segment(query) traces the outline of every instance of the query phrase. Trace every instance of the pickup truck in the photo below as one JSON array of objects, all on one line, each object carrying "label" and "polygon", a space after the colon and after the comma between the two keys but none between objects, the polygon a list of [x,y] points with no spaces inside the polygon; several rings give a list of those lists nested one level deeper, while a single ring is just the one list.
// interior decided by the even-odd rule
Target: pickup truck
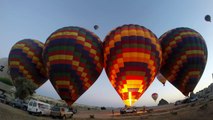
[{"label": "pickup truck", "polygon": [[64,119],[68,118],[72,118],[73,114],[72,110],[71,112],[68,107],[64,107],[54,106],[51,110],[50,116],[53,118],[60,118]]},{"label": "pickup truck", "polygon": [[120,114],[131,113],[137,113],[137,109],[133,107],[129,107],[125,108],[121,108],[120,110]]}]

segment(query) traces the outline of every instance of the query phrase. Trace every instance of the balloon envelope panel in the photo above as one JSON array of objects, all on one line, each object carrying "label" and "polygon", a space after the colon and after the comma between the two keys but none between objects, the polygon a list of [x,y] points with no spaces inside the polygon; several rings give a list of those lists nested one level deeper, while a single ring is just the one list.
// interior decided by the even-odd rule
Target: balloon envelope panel
[{"label": "balloon envelope panel", "polygon": [[104,43],[104,64],[106,72],[111,83],[126,105],[129,106],[133,105],[140,97],[145,91],[148,87],[153,81],[159,69],[161,61],[161,48],[156,36],[151,31],[146,28],[142,26],[130,24],[131,25],[125,25],[118,27],[110,32],[105,38]]},{"label": "balloon envelope panel", "polygon": [[9,58],[8,62],[10,71],[10,74],[13,80],[14,80],[18,77],[23,77],[27,79],[28,80],[30,80],[37,85],[37,87],[41,86],[45,81],[46,83],[47,77],[46,70],[45,70],[42,59],[42,54],[44,46],[44,44],[37,40],[29,39],[25,39],[16,43],[12,48],[9,54]]},{"label": "balloon envelope panel", "polygon": [[47,66],[47,69],[49,76],[51,82],[62,99],[66,101],[70,105],[76,101],[98,78],[103,68],[103,56],[102,43],[97,35],[83,28],[70,26],[72,27],[65,27],[60,29],[56,31],[52,34],[50,36],[47,40],[45,44],[45,49],[43,55],[44,60]]},{"label": "balloon envelope panel", "polygon": [[192,92],[200,79],[204,70],[206,64],[207,58],[207,47],[205,42],[203,38],[199,33],[192,29],[182,27],[180,28],[173,29],[167,32],[160,37],[160,42],[162,49],[162,54],[163,59],[162,64],[160,71],[160,73],[178,89],[186,96],[187,96],[189,92]]}]

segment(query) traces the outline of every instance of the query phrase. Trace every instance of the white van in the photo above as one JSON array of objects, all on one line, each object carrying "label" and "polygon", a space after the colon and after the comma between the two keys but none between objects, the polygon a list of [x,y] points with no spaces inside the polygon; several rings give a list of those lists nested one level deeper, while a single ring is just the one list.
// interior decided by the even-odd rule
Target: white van
[{"label": "white van", "polygon": [[44,115],[50,115],[51,109],[51,105],[47,103],[42,102],[37,100],[30,100],[28,104],[28,106],[27,110],[29,114]]}]

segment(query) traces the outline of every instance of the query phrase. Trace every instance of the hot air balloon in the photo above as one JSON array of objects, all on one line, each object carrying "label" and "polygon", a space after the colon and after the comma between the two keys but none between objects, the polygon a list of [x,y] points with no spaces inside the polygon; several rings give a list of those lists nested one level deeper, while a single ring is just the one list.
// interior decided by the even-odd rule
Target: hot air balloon
[{"label": "hot air balloon", "polygon": [[129,25],[125,25],[118,27],[110,32],[105,38],[104,43],[104,66],[108,77],[112,85],[115,89],[123,101],[127,106],[132,106],[141,96],[146,90],[153,81],[155,77],[158,72],[161,62],[161,48],[156,36],[151,31],[146,28],[142,26],[130,24]]},{"label": "hot air balloon", "polygon": [[100,27],[98,25],[94,25],[94,29],[96,30]]},{"label": "hot air balloon", "polygon": [[47,79],[47,74],[43,64],[42,58],[42,54],[44,46],[44,44],[37,40],[31,39],[25,39],[18,42],[14,45],[13,46],[9,54],[8,62],[9,66],[10,74],[13,80],[15,80],[19,77],[23,77],[28,80],[30,80],[37,85],[37,88],[41,86],[48,78]]},{"label": "hot air balloon", "polygon": [[157,74],[157,78],[165,87],[166,79],[166,78],[160,73]]},{"label": "hot air balloon", "polygon": [[160,71],[161,74],[172,84],[178,89],[186,96],[188,96],[188,93],[193,91],[195,87],[200,79],[204,70],[207,60],[207,47],[205,42],[203,38],[199,33],[192,29],[183,27],[173,29],[163,34],[160,38],[160,42],[162,50],[162,59],[163,57],[162,65]]},{"label": "hot air balloon", "polygon": [[69,26],[71,27],[66,27],[59,29],[52,33],[46,41],[43,55],[43,59],[46,65],[48,73],[49,78],[52,84],[62,99],[66,101],[68,105],[72,105],[92,84],[96,81],[102,71],[103,67],[103,46],[98,36],[91,32],[83,28],[79,27]]},{"label": "hot air balloon", "polygon": [[158,97],[158,94],[157,93],[153,93],[152,96],[153,100],[156,101]]},{"label": "hot air balloon", "polygon": [[211,16],[210,15],[206,15],[205,18],[205,19],[207,22],[211,22]]}]

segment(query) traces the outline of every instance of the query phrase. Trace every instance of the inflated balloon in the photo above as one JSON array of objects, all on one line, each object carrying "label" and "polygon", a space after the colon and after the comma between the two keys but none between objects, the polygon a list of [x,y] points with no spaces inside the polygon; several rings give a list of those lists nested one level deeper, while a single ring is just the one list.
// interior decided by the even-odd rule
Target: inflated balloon
[{"label": "inflated balloon", "polygon": [[162,55],[163,59],[162,64],[160,71],[161,74],[172,84],[178,89],[186,96],[188,96],[188,93],[193,91],[195,87],[200,79],[204,70],[207,60],[207,47],[205,42],[203,38],[199,33],[192,29],[183,27],[179,28],[173,29],[167,32],[160,37],[160,42],[162,50]]},{"label": "inflated balloon", "polygon": [[94,25],[94,29],[96,30],[100,27],[98,25]]},{"label": "inflated balloon", "polygon": [[47,74],[43,64],[42,58],[42,54],[44,46],[44,44],[37,40],[29,39],[25,39],[16,43],[12,48],[9,54],[8,62],[10,71],[10,74],[13,80],[15,80],[19,77],[23,77],[28,80],[30,80],[37,85],[37,87],[41,86],[47,79]]},{"label": "inflated balloon", "polygon": [[45,43],[45,47],[43,55],[44,61],[46,65],[50,80],[56,90],[62,99],[66,101],[70,105],[76,101],[98,78],[103,68],[103,46],[98,36],[91,32],[83,28],[70,26],[72,27],[65,27],[58,30],[51,34]]},{"label": "inflated balloon", "polygon": [[1,58],[0,61],[0,82],[1,82],[10,86],[13,86],[13,82],[9,73],[8,64],[8,58]]},{"label": "inflated balloon", "polygon": [[110,32],[105,38],[104,43],[104,66],[109,79],[112,85],[120,96],[123,101],[125,105],[130,106],[134,104],[141,96],[146,90],[153,81],[155,77],[158,72],[161,62],[162,57],[161,56],[161,48],[156,36],[149,30],[143,26],[135,25],[129,24],[131,25],[125,25],[118,27]]},{"label": "inflated balloon", "polygon": [[211,22],[211,16],[210,15],[206,15],[205,18],[205,19],[207,22]]},{"label": "inflated balloon", "polygon": [[165,86],[166,81],[167,81],[165,77],[160,73],[157,74],[157,79]]},{"label": "inflated balloon", "polygon": [[158,97],[158,94],[157,93],[153,93],[152,96],[153,100],[155,100],[156,101]]}]

